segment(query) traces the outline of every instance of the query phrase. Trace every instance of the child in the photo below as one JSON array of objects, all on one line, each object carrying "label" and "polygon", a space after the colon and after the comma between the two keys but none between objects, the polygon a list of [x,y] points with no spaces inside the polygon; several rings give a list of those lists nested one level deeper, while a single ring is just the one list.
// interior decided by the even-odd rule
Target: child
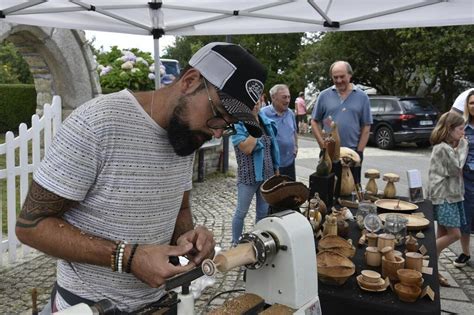
[{"label": "child", "polygon": [[[433,145],[430,161],[429,174],[429,184],[428,195],[433,204],[434,215],[435,219],[438,223],[438,230],[436,244],[438,257],[443,249],[461,238],[460,226],[466,222],[464,213],[463,200],[464,189],[462,173],[463,166],[467,156],[467,142],[464,138],[464,118],[457,113],[447,112],[442,115],[431,135],[430,140]],[[446,278],[439,275],[440,286],[450,286]]]},{"label": "child", "polygon": [[472,218],[474,214],[474,89],[471,89],[467,94],[464,107],[464,117],[466,121],[465,133],[469,144],[469,151],[466,162],[463,169],[463,174],[465,186],[464,201],[464,205],[466,220],[466,224],[461,226],[461,242],[462,252],[459,256],[453,263],[455,267],[463,268],[470,259],[470,234],[472,222]]}]

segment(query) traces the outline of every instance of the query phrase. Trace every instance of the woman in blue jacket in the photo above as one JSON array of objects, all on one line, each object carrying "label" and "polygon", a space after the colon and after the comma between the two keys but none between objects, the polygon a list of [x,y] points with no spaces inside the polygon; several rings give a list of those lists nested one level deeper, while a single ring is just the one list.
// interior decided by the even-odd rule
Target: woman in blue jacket
[{"label": "woman in blue jacket", "polygon": [[256,214],[255,223],[264,218],[268,213],[268,205],[261,196],[260,189],[261,184],[267,179],[275,174],[278,174],[279,162],[279,149],[276,140],[276,127],[275,123],[264,115],[259,113],[262,104],[260,100],[254,108],[253,112],[260,124],[263,134],[260,138],[255,138],[250,136],[243,123],[239,123],[235,125],[236,133],[231,139],[235,150],[238,167],[238,175],[237,180],[238,196],[237,205],[232,222],[232,241],[233,245],[237,244],[241,235],[243,230],[244,220],[247,214],[254,195],[256,196]]}]

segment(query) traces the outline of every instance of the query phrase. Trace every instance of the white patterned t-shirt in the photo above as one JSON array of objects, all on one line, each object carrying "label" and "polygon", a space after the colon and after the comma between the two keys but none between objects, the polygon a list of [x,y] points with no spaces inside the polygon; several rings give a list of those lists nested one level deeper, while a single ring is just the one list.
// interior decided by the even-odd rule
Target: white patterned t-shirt
[{"label": "white patterned t-shirt", "polygon": [[[124,240],[132,244],[169,244],[184,192],[192,188],[193,155],[182,157],[176,155],[167,138],[167,132],[151,119],[128,89],[91,100],[74,111],[63,123],[40,166],[34,174],[34,179],[39,185],[60,196],[78,202],[63,215],[65,220],[88,234],[111,240]],[[132,311],[157,300],[164,294],[162,290],[151,288],[130,274],[113,272],[110,268],[58,260],[57,281],[61,287],[81,297],[96,301],[109,298],[122,311]]]}]

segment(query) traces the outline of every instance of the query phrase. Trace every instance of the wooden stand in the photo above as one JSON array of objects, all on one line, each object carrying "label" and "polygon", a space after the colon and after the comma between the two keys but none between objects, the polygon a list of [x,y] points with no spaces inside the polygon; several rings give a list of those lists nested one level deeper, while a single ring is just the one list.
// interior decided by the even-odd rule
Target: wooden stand
[{"label": "wooden stand", "polygon": [[338,161],[333,161],[333,173],[334,173],[336,178],[336,182],[334,192],[334,198],[337,199],[340,197],[341,184],[342,168],[342,164],[340,160],[336,160]]},{"label": "wooden stand", "polygon": [[333,206],[334,202],[334,187],[335,175],[336,174],[332,173],[327,176],[319,176],[314,173],[310,175],[309,182],[310,196],[314,196],[314,192],[318,192],[320,197],[326,205],[327,209],[329,209]]}]

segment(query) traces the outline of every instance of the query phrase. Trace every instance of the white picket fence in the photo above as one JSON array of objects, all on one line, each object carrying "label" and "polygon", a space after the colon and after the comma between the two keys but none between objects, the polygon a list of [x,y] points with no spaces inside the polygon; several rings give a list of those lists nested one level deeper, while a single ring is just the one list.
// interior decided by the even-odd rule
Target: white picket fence
[{"label": "white picket fence", "polygon": [[[44,112],[41,118],[37,115],[33,115],[31,121],[31,128],[27,129],[27,125],[23,123],[19,125],[19,132],[16,138],[11,130],[5,134],[5,143],[0,144],[0,156],[5,156],[6,164],[5,168],[0,170],[0,194],[4,192],[2,185],[6,185],[7,230],[6,236],[0,223],[0,234],[1,238],[0,249],[0,266],[2,266],[6,257],[8,257],[8,263],[15,263],[18,259],[18,253],[24,257],[30,252],[30,248],[20,243],[16,237],[15,233],[15,229],[17,213],[17,203],[18,197],[21,206],[26,198],[30,182],[29,177],[38,166],[44,154],[50,146],[52,139],[62,122],[62,111],[61,100],[59,96],[53,96],[52,105],[48,104],[44,104]],[[2,213],[5,205],[0,197],[0,222],[3,222]],[[16,187],[17,179],[19,177],[19,195]],[[19,162],[17,165],[15,161]]]}]

